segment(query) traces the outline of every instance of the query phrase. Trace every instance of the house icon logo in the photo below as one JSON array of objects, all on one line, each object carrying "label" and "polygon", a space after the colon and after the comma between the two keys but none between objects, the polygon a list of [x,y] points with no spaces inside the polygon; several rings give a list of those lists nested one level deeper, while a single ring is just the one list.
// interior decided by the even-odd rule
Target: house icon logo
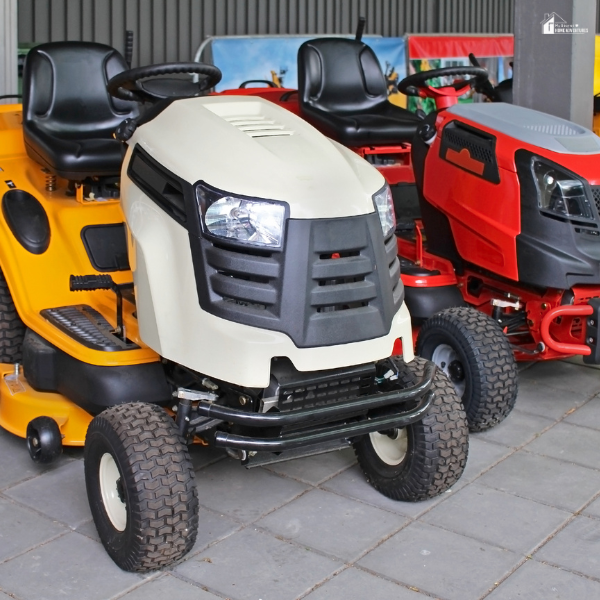
[{"label": "house icon logo", "polygon": [[556,26],[560,28],[565,26],[566,23],[557,13],[553,12],[551,13],[546,13],[542,22],[541,21],[543,34],[554,34]]}]

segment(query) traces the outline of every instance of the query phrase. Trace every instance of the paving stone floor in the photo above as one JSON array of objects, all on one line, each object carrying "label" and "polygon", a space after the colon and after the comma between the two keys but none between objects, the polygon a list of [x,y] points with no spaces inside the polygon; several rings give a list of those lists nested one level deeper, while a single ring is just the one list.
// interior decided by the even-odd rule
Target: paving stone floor
[{"label": "paving stone floor", "polygon": [[600,598],[600,370],[572,362],[536,364],[521,371],[517,407],[506,421],[489,432],[472,435],[466,472],[452,490],[433,500],[417,504],[391,502],[366,485],[350,450],[247,471],[221,453],[200,448],[193,451],[201,507],[198,543],[185,560],[169,569],[144,576],[121,572],[108,558],[98,540],[86,500],[81,449],[68,450],[54,466],[39,467],[30,460],[22,440],[0,431],[0,600],[91,600],[114,599],[135,600],[294,600],[376,600],[471,599],[584,600]]}]

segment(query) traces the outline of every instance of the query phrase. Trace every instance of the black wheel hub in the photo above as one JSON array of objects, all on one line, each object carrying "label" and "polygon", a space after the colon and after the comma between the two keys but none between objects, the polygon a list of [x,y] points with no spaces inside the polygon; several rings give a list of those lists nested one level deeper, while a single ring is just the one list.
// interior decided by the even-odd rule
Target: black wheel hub
[{"label": "black wheel hub", "polygon": [[461,382],[465,379],[465,375],[464,368],[461,362],[457,360],[453,360],[448,367],[448,371],[451,381],[456,382]]},{"label": "black wheel hub", "polygon": [[121,502],[125,504],[125,498],[124,487],[122,477],[119,477],[119,478],[116,483],[116,487],[118,496],[121,501]]}]

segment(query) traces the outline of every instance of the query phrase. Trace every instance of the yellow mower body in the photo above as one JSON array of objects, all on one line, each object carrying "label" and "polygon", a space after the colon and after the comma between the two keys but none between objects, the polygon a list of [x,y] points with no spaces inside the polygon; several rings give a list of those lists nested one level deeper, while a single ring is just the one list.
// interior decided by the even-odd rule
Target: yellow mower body
[{"label": "yellow mower body", "polygon": [[[27,156],[23,142],[21,105],[0,105],[0,168],[2,194],[13,188],[30,193],[42,204],[50,223],[51,238],[48,249],[41,254],[34,254],[26,250],[17,240],[4,219],[0,219],[0,268],[4,274],[19,315],[26,326],[72,357],[89,364],[107,367],[138,364],[159,361],[158,355],[144,344],[139,337],[134,305],[126,300],[123,304],[123,315],[128,338],[141,348],[116,352],[105,352],[88,348],[53,325],[40,314],[43,309],[80,303],[89,305],[103,315],[111,324],[115,324],[115,297],[112,291],[69,292],[69,275],[97,273],[87,255],[80,233],[84,226],[124,222],[119,200],[85,200],[81,197],[67,195],[67,182],[44,172],[43,168]],[[63,436],[63,445],[83,446],[86,430],[93,416],[58,393],[36,392],[27,383],[21,371],[16,382],[14,365],[0,365],[0,426],[18,436],[25,437],[28,423],[37,416],[49,415],[56,420]],[[112,276],[117,284],[133,281],[131,271],[117,271]]]}]

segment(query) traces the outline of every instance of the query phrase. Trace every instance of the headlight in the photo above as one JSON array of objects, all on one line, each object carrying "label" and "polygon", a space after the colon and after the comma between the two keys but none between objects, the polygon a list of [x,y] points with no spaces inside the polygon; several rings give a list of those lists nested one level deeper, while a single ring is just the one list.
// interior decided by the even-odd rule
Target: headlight
[{"label": "headlight", "polygon": [[573,174],[566,172],[554,165],[549,164],[533,158],[532,167],[538,193],[538,204],[541,209],[566,218],[594,219],[594,213],[583,181]]},{"label": "headlight", "polygon": [[257,246],[272,248],[281,248],[283,243],[283,236],[286,213],[286,204],[273,201],[242,197],[224,192],[200,183],[197,188],[197,193],[200,210],[204,213],[203,218],[205,231],[211,235]]},{"label": "headlight", "polygon": [[384,187],[373,195],[373,200],[378,212],[383,232],[384,238],[387,238],[390,233],[396,228],[396,221],[392,195],[390,187],[386,184]]}]

